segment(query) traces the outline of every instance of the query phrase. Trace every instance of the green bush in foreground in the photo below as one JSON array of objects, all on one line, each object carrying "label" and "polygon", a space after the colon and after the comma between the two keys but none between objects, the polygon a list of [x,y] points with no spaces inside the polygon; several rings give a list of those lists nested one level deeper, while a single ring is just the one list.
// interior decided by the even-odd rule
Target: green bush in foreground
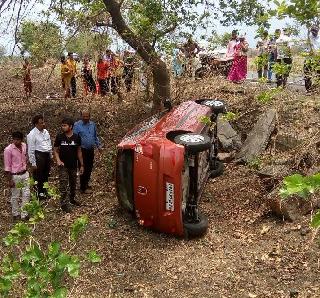
[{"label": "green bush in foreground", "polygon": [[[85,215],[78,218],[74,221],[70,228],[69,247],[62,248],[60,241],[53,241],[42,247],[33,234],[36,227],[45,217],[45,211],[33,193],[30,201],[25,207],[30,217],[29,221],[16,223],[3,240],[4,244],[7,248],[8,252],[1,261],[0,270],[0,293],[1,297],[5,297],[9,295],[14,286],[14,282],[20,281],[25,286],[24,297],[55,298],[62,298],[67,296],[66,277],[77,278],[79,275],[81,265],[80,256],[71,254],[71,252],[76,246],[75,242],[85,230],[89,222],[89,218]],[[93,263],[100,263],[101,257],[94,251],[88,251],[85,259]],[[47,186],[49,195],[54,198],[58,197],[55,190]]]}]

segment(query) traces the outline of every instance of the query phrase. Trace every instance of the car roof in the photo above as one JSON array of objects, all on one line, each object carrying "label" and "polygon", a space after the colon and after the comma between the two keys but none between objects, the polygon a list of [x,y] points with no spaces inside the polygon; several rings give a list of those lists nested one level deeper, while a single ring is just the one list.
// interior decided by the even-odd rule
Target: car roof
[{"label": "car roof", "polygon": [[175,107],[170,111],[166,113],[160,113],[156,114],[142,122],[130,131],[126,135],[118,146],[119,147],[125,146],[123,147],[131,146],[151,138],[166,138],[167,133],[173,131],[177,131],[200,132],[204,128],[205,124],[200,121],[200,116],[207,116],[211,114],[211,108],[199,104],[194,101],[186,101]]}]

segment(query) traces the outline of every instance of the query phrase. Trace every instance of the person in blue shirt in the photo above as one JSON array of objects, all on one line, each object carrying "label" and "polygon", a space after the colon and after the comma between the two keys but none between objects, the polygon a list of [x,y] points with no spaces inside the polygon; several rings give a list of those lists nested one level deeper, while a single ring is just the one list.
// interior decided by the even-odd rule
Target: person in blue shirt
[{"label": "person in blue shirt", "polygon": [[101,148],[101,144],[98,137],[97,132],[96,124],[90,120],[90,112],[86,110],[82,110],[81,115],[82,119],[78,121],[74,124],[74,132],[80,136],[81,140],[81,147],[83,159],[84,169],[83,173],[80,177],[80,188],[81,192],[87,194],[92,193],[90,186],[89,188],[89,183],[93,167],[94,161],[94,149],[97,148],[100,152]]}]

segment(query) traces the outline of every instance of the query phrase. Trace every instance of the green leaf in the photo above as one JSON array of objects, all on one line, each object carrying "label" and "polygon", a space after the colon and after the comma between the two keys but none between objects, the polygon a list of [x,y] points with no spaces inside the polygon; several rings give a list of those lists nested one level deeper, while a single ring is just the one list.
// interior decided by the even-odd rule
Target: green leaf
[{"label": "green leaf", "polygon": [[20,223],[15,224],[15,226],[9,231],[7,236],[3,239],[6,246],[9,246],[16,245],[24,238],[25,238],[31,234],[31,230],[29,226],[25,223],[20,222]]},{"label": "green leaf", "polygon": [[52,295],[48,297],[51,298],[65,298],[67,295],[67,289],[65,287],[61,287],[61,288],[56,289]]},{"label": "green leaf", "polygon": [[311,227],[316,228],[318,228],[320,225],[320,211],[318,211],[313,217],[311,223]]},{"label": "green leaf", "polygon": [[75,241],[79,236],[81,232],[82,233],[85,230],[87,226],[89,221],[87,216],[85,215],[80,217],[75,220],[71,227],[71,240]]},{"label": "green leaf", "polygon": [[91,250],[93,251],[88,252],[88,260],[93,263],[100,263],[102,259],[101,256],[96,253],[96,251],[95,251]]},{"label": "green leaf", "polygon": [[53,242],[48,245],[48,254],[49,258],[56,258],[58,255],[60,251],[60,243],[56,241]]},{"label": "green leaf", "polygon": [[11,280],[6,278],[0,277],[0,293],[5,296],[8,294],[11,289],[12,285],[12,281]]},{"label": "green leaf", "polygon": [[70,262],[67,265],[67,269],[70,276],[74,278],[79,276],[80,266],[80,262],[78,258],[79,257],[73,256],[70,258]]}]

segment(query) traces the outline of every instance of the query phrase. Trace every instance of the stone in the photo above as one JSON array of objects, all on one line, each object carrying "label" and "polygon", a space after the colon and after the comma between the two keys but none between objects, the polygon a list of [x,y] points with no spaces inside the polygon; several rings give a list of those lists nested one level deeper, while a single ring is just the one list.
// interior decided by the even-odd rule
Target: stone
[{"label": "stone", "polygon": [[301,141],[296,138],[296,137],[289,134],[278,134],[275,139],[275,148],[281,151],[287,151],[291,150],[295,148],[302,143],[301,142]]},{"label": "stone", "polygon": [[270,209],[274,215],[278,216],[279,218],[293,222],[297,221],[306,215],[314,211],[320,207],[320,198],[312,197],[306,200],[299,197],[292,197],[284,199],[280,197],[279,192],[279,188],[275,188],[273,191],[268,194],[265,198],[266,204]]},{"label": "stone", "polygon": [[229,162],[233,160],[235,156],[235,151],[231,152],[222,152],[218,153],[217,157],[218,159],[219,160],[225,162]]},{"label": "stone", "polygon": [[289,166],[283,165],[279,165],[275,164],[273,165],[265,165],[260,168],[257,172],[258,175],[263,178],[271,178],[280,179],[291,174],[291,170]]},{"label": "stone", "polygon": [[236,162],[241,163],[247,163],[258,158],[261,153],[265,150],[268,144],[271,135],[275,128],[276,110],[270,109],[263,113],[258,119],[256,123],[253,128],[248,135],[242,147],[236,156]]},{"label": "stone", "polygon": [[240,135],[235,131],[227,120],[223,119],[223,115],[220,114],[217,120],[217,137],[220,144],[223,150],[229,152],[234,150],[238,150],[241,148],[242,144]]}]

